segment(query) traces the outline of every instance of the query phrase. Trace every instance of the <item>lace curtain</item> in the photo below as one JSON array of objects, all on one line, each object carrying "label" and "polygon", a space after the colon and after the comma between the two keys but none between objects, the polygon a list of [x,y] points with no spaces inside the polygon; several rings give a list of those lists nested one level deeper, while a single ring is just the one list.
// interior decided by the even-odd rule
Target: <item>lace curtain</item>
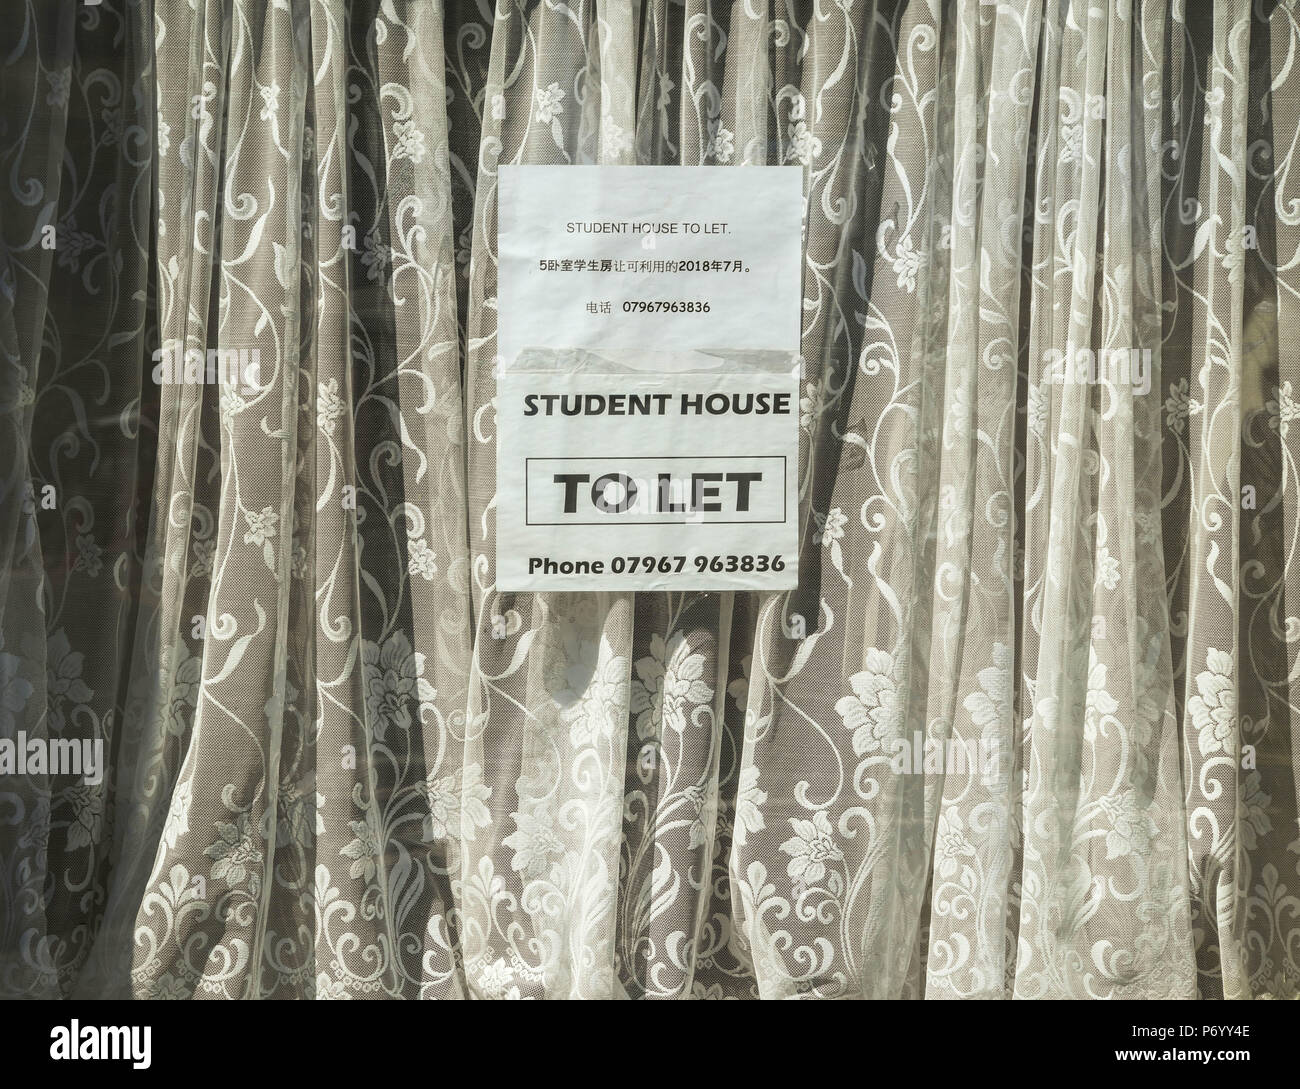
[{"label": "lace curtain", "polygon": [[[261,998],[1295,997],[1300,990],[1299,706],[1291,692],[1300,637],[1295,337],[1300,324],[1300,26],[1295,5],[1264,0],[567,0],[105,0],[97,5],[15,0],[1,23],[0,238],[0,739],[103,742],[104,775],[0,774],[0,991],[6,995]],[[801,585],[787,594],[501,594],[494,589],[496,173],[500,164],[802,165],[806,196],[800,421]],[[260,360],[260,385],[155,381],[159,352]],[[898,740],[918,752],[974,744],[998,755],[989,774],[893,762]],[[1131,381],[1074,381],[1087,359],[1136,361]]]}]

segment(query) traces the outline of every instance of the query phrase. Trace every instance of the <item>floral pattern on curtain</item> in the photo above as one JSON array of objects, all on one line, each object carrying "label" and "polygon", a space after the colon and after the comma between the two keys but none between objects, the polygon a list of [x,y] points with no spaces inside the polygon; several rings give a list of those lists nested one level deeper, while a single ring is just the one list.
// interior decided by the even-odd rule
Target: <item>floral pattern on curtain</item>
[{"label": "floral pattern on curtain", "polygon": [[[0,740],[104,744],[105,775],[0,774],[0,995],[163,998],[1293,998],[1300,994],[1300,770],[1298,500],[1300,260],[1300,12],[1274,0],[251,0],[110,0],[91,6],[16,0],[0,32]],[[506,594],[495,590],[496,177],[501,164],[801,165],[806,197],[800,420],[801,582],[789,593]],[[260,359],[257,385],[154,380],[159,352]],[[893,766],[898,741],[995,752],[992,775]],[[1140,382],[1075,381],[1079,359],[1138,359]]]}]

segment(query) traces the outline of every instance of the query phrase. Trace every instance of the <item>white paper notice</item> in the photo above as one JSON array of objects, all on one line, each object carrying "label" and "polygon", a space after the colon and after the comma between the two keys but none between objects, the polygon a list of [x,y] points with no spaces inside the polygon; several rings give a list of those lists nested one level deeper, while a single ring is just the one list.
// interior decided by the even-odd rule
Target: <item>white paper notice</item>
[{"label": "white paper notice", "polygon": [[504,167],[499,180],[499,336],[496,585],[501,590],[785,589],[797,583],[798,431],[802,171],[798,168]]}]

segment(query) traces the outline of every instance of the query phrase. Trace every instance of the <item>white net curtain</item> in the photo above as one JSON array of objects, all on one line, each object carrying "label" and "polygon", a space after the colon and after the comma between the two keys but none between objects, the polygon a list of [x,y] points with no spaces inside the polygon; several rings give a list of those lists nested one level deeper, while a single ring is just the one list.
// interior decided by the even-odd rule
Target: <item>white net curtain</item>
[{"label": "white net curtain", "polygon": [[[1295,998],[1300,990],[1300,706],[1292,694],[1300,629],[1300,359],[1300,17],[1293,2],[1222,0],[273,0],[13,0],[0,30],[0,738],[11,753],[102,745],[102,775],[0,766],[0,994],[156,998]],[[731,170],[797,163],[804,178],[799,588],[787,593],[502,594],[494,588],[497,173],[502,164],[640,164]],[[260,363],[260,385],[156,380],[157,360],[213,352]],[[899,738],[909,748],[977,744],[998,755],[990,773],[892,763]],[[1068,381],[1080,359],[1132,361],[1131,381]]]}]

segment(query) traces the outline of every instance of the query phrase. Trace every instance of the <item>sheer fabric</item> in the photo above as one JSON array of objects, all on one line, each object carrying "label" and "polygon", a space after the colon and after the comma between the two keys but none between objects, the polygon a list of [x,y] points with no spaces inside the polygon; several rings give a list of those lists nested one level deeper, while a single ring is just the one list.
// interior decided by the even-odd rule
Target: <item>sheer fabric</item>
[{"label": "sheer fabric", "polygon": [[[568,0],[106,0],[93,8],[20,0],[0,27],[3,72],[0,334],[0,738],[104,741],[105,777],[0,776],[0,992],[10,996],[401,998],[1281,998],[1300,994],[1297,593],[1296,331],[1300,326],[1300,22],[1292,3],[1100,0]],[[805,186],[800,586],[789,594],[500,594],[494,589],[496,169],[527,163],[674,164],[721,169],[799,163]],[[262,386],[153,381],[158,351],[257,352]],[[894,765],[895,741],[981,747],[997,757],[991,774]],[[1086,360],[1136,360],[1138,381],[1077,381]]]}]

